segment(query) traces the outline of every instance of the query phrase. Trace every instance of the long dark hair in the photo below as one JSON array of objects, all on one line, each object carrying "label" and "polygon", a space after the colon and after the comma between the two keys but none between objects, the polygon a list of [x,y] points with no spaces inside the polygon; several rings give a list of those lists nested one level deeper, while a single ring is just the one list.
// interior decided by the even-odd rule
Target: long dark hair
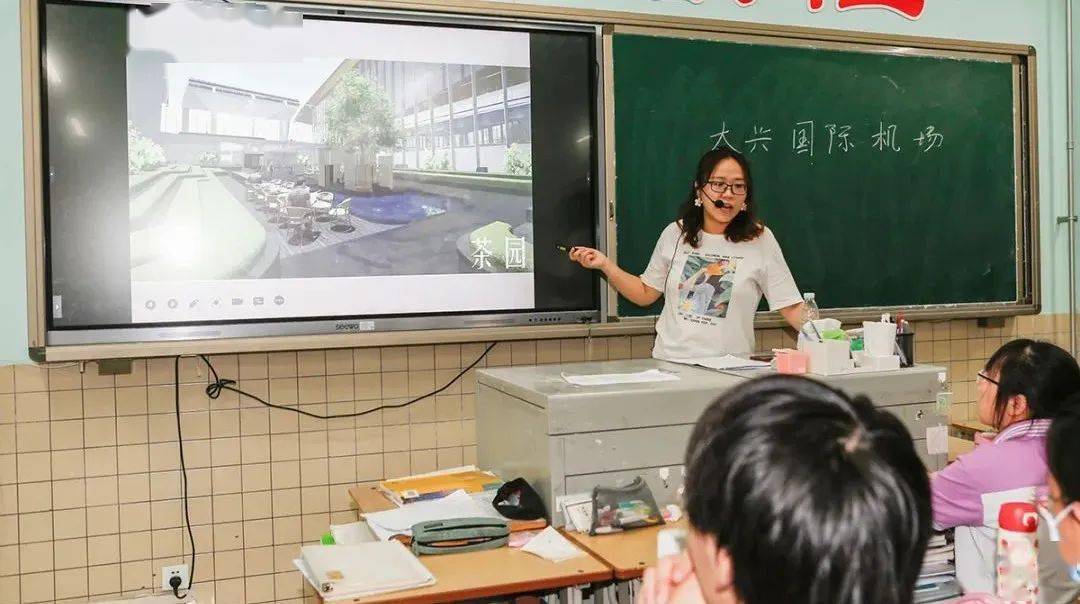
[{"label": "long dark hair", "polygon": [[1015,339],[1001,346],[985,364],[984,370],[988,372],[997,371],[999,375],[997,394],[994,407],[994,427],[1000,429],[1010,398],[1019,395],[1025,396],[1031,419],[1052,419],[1065,409],[1065,402],[1072,395],[1080,392],[1080,367],[1075,359],[1065,350],[1051,343],[1026,339]]},{"label": "long dark hair", "polygon": [[744,210],[738,213],[725,230],[724,235],[727,240],[735,243],[753,240],[763,232],[765,225],[756,217],[756,205],[753,201],[754,188],[749,163],[744,155],[727,146],[723,146],[705,153],[699,160],[695,177],[686,200],[679,208],[678,218],[684,241],[696,248],[700,245],[700,234],[704,225],[704,208],[695,204],[700,188],[706,184],[716,165],[724,159],[734,159],[742,169],[747,187]]},{"label": "long dark hair", "polygon": [[734,591],[746,603],[799,602],[806,604],[910,604],[931,528],[930,487],[926,471],[914,448],[911,435],[897,417],[876,407],[866,397],[854,397],[810,379],[791,376],[772,376],[749,381],[730,389],[711,405],[698,420],[687,449],[686,506],[690,523],[698,532],[709,534],[732,557]]}]

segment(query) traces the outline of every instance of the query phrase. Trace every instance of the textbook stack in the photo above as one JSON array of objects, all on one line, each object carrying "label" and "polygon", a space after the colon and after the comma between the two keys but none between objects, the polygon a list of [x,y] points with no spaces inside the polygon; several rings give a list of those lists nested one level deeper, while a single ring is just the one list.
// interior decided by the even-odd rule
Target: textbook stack
[{"label": "textbook stack", "polygon": [[950,601],[960,596],[962,591],[956,578],[955,559],[955,554],[952,531],[932,533],[916,585],[914,603],[919,604]]}]

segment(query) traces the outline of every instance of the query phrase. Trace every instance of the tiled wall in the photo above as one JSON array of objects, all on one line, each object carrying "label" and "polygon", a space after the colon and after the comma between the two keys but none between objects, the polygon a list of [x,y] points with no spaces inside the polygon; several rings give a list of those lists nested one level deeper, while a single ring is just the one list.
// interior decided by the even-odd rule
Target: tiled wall
[{"label": "tiled wall", "polygon": [[[149,593],[159,585],[160,566],[188,562],[188,542],[183,527],[171,359],[136,360],[132,375],[98,376],[96,363],[41,368],[34,366],[0,366],[0,603],[83,602]],[[201,603],[279,602],[293,604],[313,599],[291,564],[301,543],[318,539],[329,524],[356,520],[346,489],[351,484],[475,462],[475,378],[471,373],[440,395],[401,409],[387,409],[354,419],[316,420],[265,407],[227,391],[216,401],[206,397],[207,372],[199,360],[181,361],[181,421],[190,481],[191,518],[196,540],[196,593]],[[470,344],[219,356],[211,358],[221,377],[236,378],[244,391],[321,414],[360,411],[404,401],[440,387],[481,354],[484,344]],[[972,320],[917,324],[916,358],[948,365],[956,394],[954,418],[968,418],[974,372],[998,344],[1020,333],[1067,344],[1065,317],[1007,319],[1005,328],[979,329]],[[481,365],[531,364],[649,356],[649,336],[500,343]],[[778,329],[758,332],[759,350],[791,343]]]}]

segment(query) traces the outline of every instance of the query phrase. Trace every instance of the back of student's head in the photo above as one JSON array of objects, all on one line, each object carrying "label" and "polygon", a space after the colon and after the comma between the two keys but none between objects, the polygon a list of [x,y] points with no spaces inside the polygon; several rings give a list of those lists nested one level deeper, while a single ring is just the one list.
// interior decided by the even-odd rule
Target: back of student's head
[{"label": "back of student's head", "polygon": [[1047,442],[1047,459],[1050,472],[1059,486],[1064,504],[1080,500],[1080,392],[1067,401],[1067,409],[1054,419],[1049,432]]},{"label": "back of student's head", "polygon": [[985,372],[997,375],[997,394],[994,407],[994,422],[999,428],[1010,398],[1020,395],[1025,397],[1030,419],[1052,419],[1061,412],[1070,396],[1080,391],[1080,369],[1075,358],[1062,348],[1048,342],[1025,339],[1017,339],[1004,344],[990,357],[985,366]]},{"label": "back of student's head", "polygon": [[727,551],[733,567],[732,588],[744,603],[891,604],[910,603],[930,531],[930,493],[927,473],[916,453],[910,435],[899,420],[862,397],[854,399],[817,381],[790,376],[773,376],[747,382],[727,392],[709,407],[696,424],[687,453],[687,504],[690,523],[697,532],[715,538],[717,547]]}]

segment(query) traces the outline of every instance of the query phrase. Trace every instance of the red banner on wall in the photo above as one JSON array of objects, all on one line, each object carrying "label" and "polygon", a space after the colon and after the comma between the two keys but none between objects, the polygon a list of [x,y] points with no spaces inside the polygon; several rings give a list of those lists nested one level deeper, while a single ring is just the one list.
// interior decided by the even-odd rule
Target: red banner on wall
[{"label": "red banner on wall", "polygon": [[[925,0],[836,0],[836,7],[838,11],[845,11],[855,9],[883,9],[888,10],[913,20],[918,18],[922,15],[925,5]],[[812,12],[819,12],[824,6],[826,0],[807,0],[807,8]],[[757,0],[734,0],[738,5],[745,6],[752,5]],[[699,4],[704,0],[689,0],[695,4]]]}]

